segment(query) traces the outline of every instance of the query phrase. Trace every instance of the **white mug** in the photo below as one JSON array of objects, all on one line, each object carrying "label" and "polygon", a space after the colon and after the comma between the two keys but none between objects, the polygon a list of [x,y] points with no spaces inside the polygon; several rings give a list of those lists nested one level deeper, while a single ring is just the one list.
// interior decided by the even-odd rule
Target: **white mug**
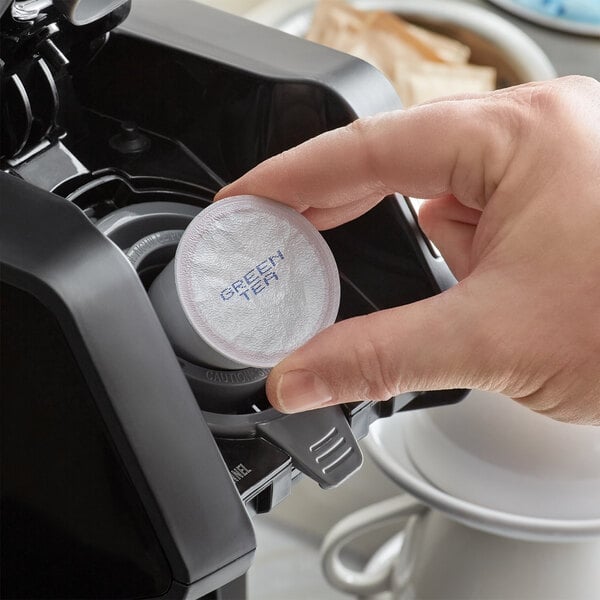
[{"label": "white mug", "polygon": [[[521,540],[488,533],[459,523],[438,512],[429,509],[406,494],[360,510],[339,522],[325,538],[322,548],[322,565],[325,576],[335,588],[358,597],[373,600],[411,600],[416,599],[481,600],[591,600],[600,597],[600,539],[572,542],[545,542]],[[351,569],[341,561],[341,552],[351,541],[377,528],[388,527],[399,521],[404,524],[403,529],[389,540],[376,552],[362,571]]]}]

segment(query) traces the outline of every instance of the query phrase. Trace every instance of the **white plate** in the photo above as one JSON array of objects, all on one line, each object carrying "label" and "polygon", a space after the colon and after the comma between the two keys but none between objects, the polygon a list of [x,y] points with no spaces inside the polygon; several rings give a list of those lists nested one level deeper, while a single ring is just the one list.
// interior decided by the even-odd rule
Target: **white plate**
[{"label": "white plate", "polygon": [[571,33],[596,37],[600,37],[600,24],[588,23],[565,18],[554,17],[523,6],[511,0],[488,0],[505,10],[514,14],[522,18],[539,24],[551,28]]},{"label": "white plate", "polygon": [[370,434],[365,441],[367,449],[377,464],[394,482],[426,504],[446,514],[452,519],[481,530],[500,535],[534,541],[573,541],[600,536],[600,518],[573,520],[528,517],[496,510],[454,497],[431,484],[417,469],[412,462],[405,446],[405,432],[414,416],[409,412],[398,414],[390,418],[377,421],[371,427]]},{"label": "white plate", "polygon": [[[478,36],[494,45],[519,76],[516,83],[551,79],[556,77],[556,72],[551,62],[541,48],[525,33],[505,19],[484,8],[453,0],[351,0],[351,4],[361,9],[385,10],[396,13],[404,17],[450,25],[473,31]],[[290,0],[286,2],[279,0],[267,0],[244,16],[297,36],[303,36],[309,27],[315,2],[308,0]]]}]

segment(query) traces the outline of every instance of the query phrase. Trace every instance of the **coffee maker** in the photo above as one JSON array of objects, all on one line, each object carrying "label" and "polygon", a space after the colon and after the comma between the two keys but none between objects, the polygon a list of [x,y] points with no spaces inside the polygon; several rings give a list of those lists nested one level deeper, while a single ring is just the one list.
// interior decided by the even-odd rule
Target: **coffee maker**
[{"label": "coffee maker", "polygon": [[[381,73],[359,60],[187,0],[71,0],[1,0],[1,92],[0,201],[2,341],[2,598],[240,598],[255,548],[252,515],[267,512],[291,493],[296,478],[307,475],[325,489],[340,484],[360,467],[363,457],[356,441],[367,434],[371,422],[397,412],[457,402],[465,390],[407,393],[380,403],[364,402],[283,416],[268,405],[264,390],[267,369],[218,370],[187,361],[174,352],[147,295],[149,285],[173,256],[183,230],[221,187],[265,159],[325,131],[381,111],[400,108],[394,90]],[[339,266],[342,292],[338,320],[414,301],[439,293],[454,282],[445,264],[418,227],[410,199],[394,194],[357,220],[324,233]]]}]

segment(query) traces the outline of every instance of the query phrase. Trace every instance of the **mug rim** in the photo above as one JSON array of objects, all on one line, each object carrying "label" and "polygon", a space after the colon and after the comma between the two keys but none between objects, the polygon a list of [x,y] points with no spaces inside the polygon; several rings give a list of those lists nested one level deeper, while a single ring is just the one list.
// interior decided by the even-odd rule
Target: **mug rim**
[{"label": "mug rim", "polygon": [[[421,474],[411,459],[404,442],[405,438],[403,428],[407,426],[411,412],[393,414],[389,419],[376,421],[371,427],[370,434],[364,441],[367,451],[381,470],[403,489],[417,498],[427,505],[444,513],[452,519],[474,528],[506,537],[534,541],[568,542],[600,537],[600,518],[582,519],[561,519],[526,516],[489,508],[454,496],[436,487]],[[403,442],[396,447],[394,454],[387,448],[381,434],[385,428],[393,428],[395,436],[402,438]]]}]

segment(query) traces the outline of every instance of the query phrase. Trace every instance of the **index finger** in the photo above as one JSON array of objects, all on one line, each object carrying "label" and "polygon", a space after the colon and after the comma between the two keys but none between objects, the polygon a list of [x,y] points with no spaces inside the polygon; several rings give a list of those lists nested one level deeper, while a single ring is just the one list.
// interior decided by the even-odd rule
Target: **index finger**
[{"label": "index finger", "polygon": [[[459,102],[445,101],[360,119],[345,127],[325,133],[262,163],[218,193],[216,199],[239,194],[253,194],[274,199],[301,210],[309,207],[310,218],[330,212],[337,224],[349,220],[348,213],[355,204],[364,212],[391,191],[417,197],[434,197],[452,193],[468,205],[480,208],[481,197],[486,191],[485,179],[496,178],[505,164],[500,155],[505,154],[507,131],[495,102],[488,98]],[[492,166],[483,163],[491,157],[495,157]]]}]

